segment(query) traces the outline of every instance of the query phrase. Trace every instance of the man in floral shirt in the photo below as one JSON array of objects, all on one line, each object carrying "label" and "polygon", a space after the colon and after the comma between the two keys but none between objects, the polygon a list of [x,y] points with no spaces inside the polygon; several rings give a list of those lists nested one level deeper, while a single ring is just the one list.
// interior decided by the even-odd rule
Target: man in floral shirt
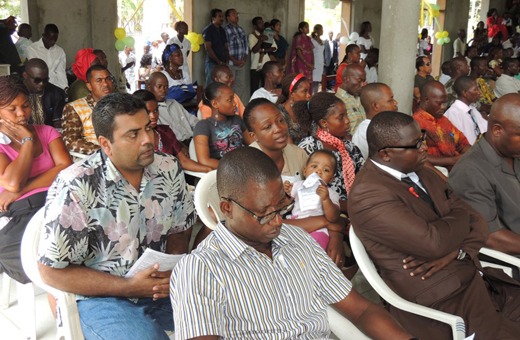
[{"label": "man in floral shirt", "polygon": [[162,272],[157,264],[129,278],[124,277],[146,248],[173,254],[187,253],[192,224],[196,217],[193,203],[188,192],[182,171],[175,158],[153,151],[153,134],[144,102],[127,94],[116,94],[106,95],[94,108],[92,121],[101,149],[89,157],[61,172],[49,190],[45,210],[44,228],[40,246],[39,268],[44,282],[59,289],[77,294],[79,314],[85,339],[95,338],[114,339],[131,334],[136,339],[169,339],[163,330],[173,330],[172,310],[168,297],[170,272]]}]

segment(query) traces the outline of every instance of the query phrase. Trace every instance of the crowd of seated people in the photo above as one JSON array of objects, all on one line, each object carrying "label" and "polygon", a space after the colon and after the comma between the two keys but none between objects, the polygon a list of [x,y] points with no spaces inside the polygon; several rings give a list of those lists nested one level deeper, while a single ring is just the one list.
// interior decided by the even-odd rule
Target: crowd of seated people
[{"label": "crowd of seated people", "polygon": [[[177,37],[164,36],[159,60],[148,48],[144,90],[120,94],[101,50],[83,49],[77,53],[73,67],[77,80],[69,86],[61,86],[61,53],[56,44],[59,32],[55,25],[47,25],[41,41],[28,51],[22,75],[0,77],[0,269],[19,282],[30,282],[20,264],[20,241],[29,219],[43,206],[45,213],[38,267],[45,283],[77,295],[83,333],[88,340],[100,332],[106,339],[127,332],[141,338],[167,339],[165,331],[175,329],[177,338],[253,338],[275,333],[283,338],[324,338],[329,335],[326,307],[331,305],[373,339],[445,339],[451,334],[449,327],[387,306],[382,309],[361,297],[349,281],[358,269],[345,253],[349,228],[353,226],[385,282],[404,299],[463,317],[468,335],[474,333],[481,339],[509,339],[520,334],[520,283],[499,271],[482,267],[477,256],[483,245],[518,257],[520,236],[520,112],[520,63],[500,45],[501,28],[487,47],[467,49],[443,65],[443,82],[433,79],[430,56],[417,57],[413,112],[400,113],[391,87],[376,80],[378,50],[350,43],[336,73],[335,91],[310,94],[313,79],[301,73],[283,74],[288,58],[278,58],[265,41],[262,18],[254,18],[255,31],[248,47],[226,40],[225,62],[220,59],[219,31],[245,38],[235,9],[225,13],[228,25],[223,27],[223,11],[212,10],[212,24],[205,29],[208,81],[193,113],[180,102],[194,96],[196,87],[186,66],[187,23],[177,22]],[[214,231],[204,226],[197,237],[194,250],[171,272],[154,265],[130,278],[124,277],[147,248],[171,254],[187,253],[196,214],[182,169],[203,174],[216,169],[220,209],[225,216]],[[243,48],[257,61],[252,76],[264,78],[245,107],[236,90],[243,90],[242,72]],[[53,61],[30,55],[42,49],[52,50]],[[86,158],[73,164],[69,152],[83,154]],[[511,34],[506,41],[517,44],[518,35]],[[283,313],[277,304],[288,306]]]}]

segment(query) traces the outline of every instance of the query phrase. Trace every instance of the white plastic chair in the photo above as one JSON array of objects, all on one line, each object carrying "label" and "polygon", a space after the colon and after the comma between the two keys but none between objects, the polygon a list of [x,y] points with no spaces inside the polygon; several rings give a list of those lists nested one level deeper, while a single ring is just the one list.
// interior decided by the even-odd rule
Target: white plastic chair
[{"label": "white plastic chair", "polygon": [[[190,142],[189,149],[189,153],[190,159],[191,159],[197,162],[198,161],[197,159],[194,142],[194,140],[193,138]],[[187,174],[198,178],[202,178],[206,176],[206,173],[202,172],[196,172],[187,170],[183,170],[185,174]]]},{"label": "white plastic chair", "polygon": [[[480,249],[480,253],[501,261],[512,265],[520,269],[520,259],[516,257],[509,255],[499,251],[484,247]],[[503,266],[498,264],[481,261],[481,265],[484,267],[491,267],[501,269],[508,275],[513,278],[513,273],[512,268]]]},{"label": "white plastic chair", "polygon": [[56,313],[57,339],[72,340],[80,340],[84,339],[80,323],[79,314],[76,303],[75,294],[64,292],[47,285],[42,280],[38,268],[37,260],[38,256],[38,248],[43,221],[44,213],[44,208],[41,208],[33,217],[27,226],[23,237],[21,246],[22,262],[25,271],[27,275],[35,284],[54,296],[56,300]]},{"label": "white plastic chair", "polygon": [[225,219],[224,215],[220,210],[220,197],[219,199],[216,183],[216,179],[217,169],[209,172],[200,180],[195,189],[194,200],[196,210],[198,215],[204,224],[209,228],[213,230],[217,227],[217,222],[214,221],[209,209],[210,208],[220,221]]},{"label": "white plastic chair", "polygon": [[85,158],[89,156],[87,155],[72,151],[69,151],[69,153],[71,156],[74,162],[76,162],[80,161]]},{"label": "white plastic chair", "polygon": [[443,312],[413,303],[402,298],[390,289],[379,275],[372,261],[366,251],[363,245],[355,233],[353,225],[350,229],[350,241],[352,250],[360,269],[367,280],[377,293],[390,304],[395,307],[410,313],[436,320],[440,322],[448,324],[452,330],[452,335],[454,340],[461,340],[465,338],[465,325],[464,321],[461,317]]},{"label": "white plastic chair", "polygon": [[[31,340],[36,340],[36,329],[35,306],[35,292],[33,283],[21,284],[23,283],[16,282],[16,286],[18,303],[18,307],[22,311],[19,313],[20,317],[19,322],[22,339]],[[11,284],[14,280],[5,273],[3,273],[2,292],[2,299],[1,303],[2,309],[6,309],[10,307],[10,292]]]}]

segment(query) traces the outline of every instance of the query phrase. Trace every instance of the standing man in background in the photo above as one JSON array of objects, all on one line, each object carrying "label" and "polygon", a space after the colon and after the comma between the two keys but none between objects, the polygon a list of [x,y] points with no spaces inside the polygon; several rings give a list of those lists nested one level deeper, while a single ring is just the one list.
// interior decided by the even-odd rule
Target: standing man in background
[{"label": "standing man in background", "polygon": [[233,74],[234,82],[233,90],[240,98],[243,94],[245,85],[245,67],[244,67],[248,53],[248,42],[246,34],[242,27],[238,26],[239,18],[238,12],[234,9],[228,9],[225,13],[227,24],[224,28],[227,38],[229,49],[229,66]]},{"label": "standing man in background", "polygon": [[225,30],[222,27],[224,21],[224,17],[222,11],[216,8],[211,10],[211,23],[205,27],[202,33],[207,54],[206,53],[205,65],[206,87],[212,82],[211,75],[212,69],[217,65],[228,65],[229,56],[228,43]]}]

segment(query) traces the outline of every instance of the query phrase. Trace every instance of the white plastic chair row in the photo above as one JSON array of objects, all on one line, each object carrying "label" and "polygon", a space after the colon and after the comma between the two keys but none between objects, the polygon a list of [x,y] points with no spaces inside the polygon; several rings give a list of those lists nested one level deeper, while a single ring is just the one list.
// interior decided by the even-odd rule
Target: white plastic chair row
[{"label": "white plastic chair row", "polygon": [[[195,149],[194,139],[192,139],[189,146],[189,154],[191,160],[198,162]],[[201,172],[196,172],[187,170],[183,170],[185,174],[186,174],[199,178],[203,178],[206,174],[207,173]]]},{"label": "white plastic chair row", "polygon": [[[35,306],[35,292],[33,283],[21,284],[23,283],[16,282],[16,286],[18,303],[18,307],[21,312],[19,313],[20,317],[19,322],[20,328],[22,339],[31,340],[36,340],[36,329]],[[12,282],[15,281],[4,272],[2,282],[2,299],[1,303],[2,309],[6,309],[10,307],[10,290]]]}]

